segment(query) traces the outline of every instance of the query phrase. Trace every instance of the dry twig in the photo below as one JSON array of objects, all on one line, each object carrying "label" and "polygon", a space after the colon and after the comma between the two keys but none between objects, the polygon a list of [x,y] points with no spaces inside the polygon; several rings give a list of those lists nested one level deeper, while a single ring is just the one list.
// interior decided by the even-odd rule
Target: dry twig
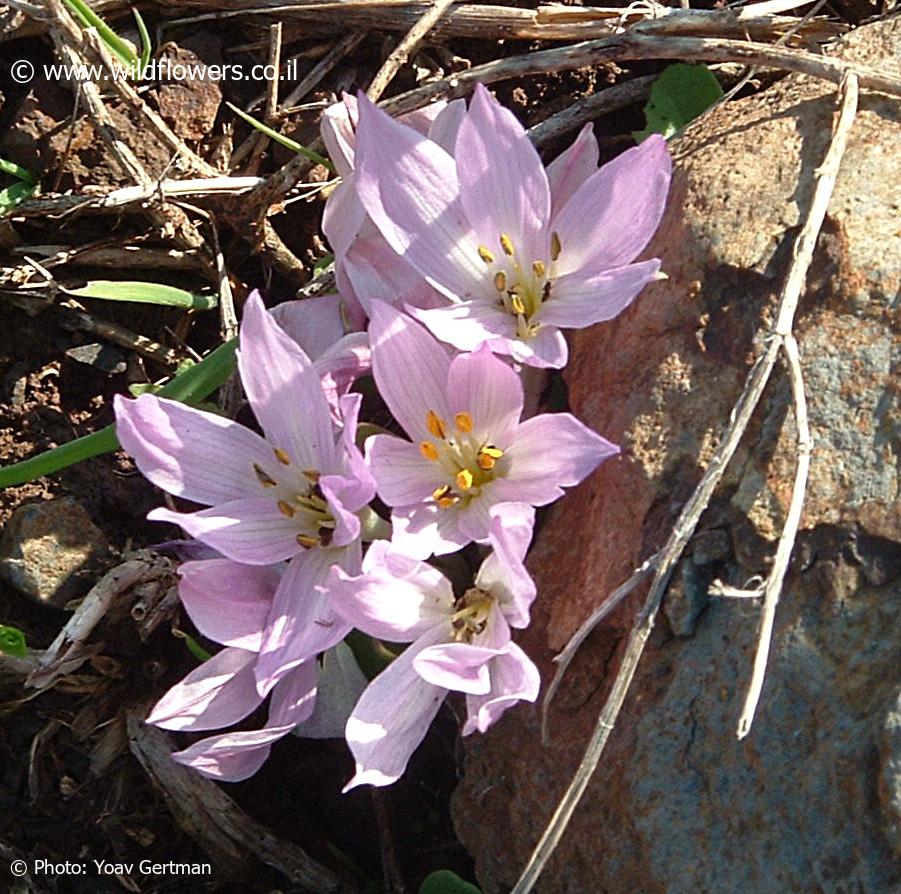
[{"label": "dry twig", "polygon": [[[795,248],[793,261],[782,292],[775,323],[765,337],[765,348],[748,374],[743,390],[733,410],[729,425],[702,478],[680,515],[667,542],[659,554],[660,558],[647,598],[630,634],[619,671],[579,766],[511,894],[527,894],[533,887],[557,845],[596,768],[621,709],[654,624],[671,574],[737,447],[765,388],[786,335],[791,336],[793,318],[816,238],[836,175],[827,167],[826,174],[816,171],[817,187],[805,215],[805,226]],[[824,165],[839,164],[856,106],[857,78],[852,70],[841,80],[841,112]],[[800,486],[802,498],[806,472],[804,479],[796,476],[795,492]],[[795,536],[792,531],[787,547],[789,552]]]}]

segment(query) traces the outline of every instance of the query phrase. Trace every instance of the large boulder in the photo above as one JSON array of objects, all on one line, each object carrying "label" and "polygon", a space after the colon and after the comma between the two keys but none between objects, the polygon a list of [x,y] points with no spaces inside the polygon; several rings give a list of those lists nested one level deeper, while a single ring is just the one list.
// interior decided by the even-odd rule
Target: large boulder
[{"label": "large boulder", "polygon": [[[899,506],[898,322],[901,104],[865,91],[796,321],[815,447],[802,526],[780,606],[761,703],[749,738],[737,741],[736,724],[750,675],[760,613],[758,600],[710,598],[707,587],[717,577],[736,587],[768,571],[789,502],[796,459],[796,434],[788,376],[778,365],[752,424],[673,578],[667,600],[599,769],[536,890],[574,894],[761,894],[901,891],[901,512]],[[807,77],[789,76],[758,96],[725,105],[703,118],[672,143],[676,166],[669,211],[649,253],[661,256],[670,279],[649,289],[617,321],[575,334],[567,377],[573,411],[589,425],[622,445],[624,453],[552,509],[529,557],[540,590],[532,624],[519,641],[550,679],[553,657],[601,599],[662,543],[708,462],[760,345],[755,336],[771,318],[813,176],[828,144],[835,103],[835,87]],[[476,860],[478,878],[487,894],[510,890],[577,766],[616,671],[626,637],[643,594],[637,593],[586,641],[569,671],[550,714],[550,742],[541,745],[538,710],[514,709],[486,735],[467,739],[464,777],[454,803],[457,832]],[[844,57],[901,71],[901,21],[861,27],[838,46]]]}]

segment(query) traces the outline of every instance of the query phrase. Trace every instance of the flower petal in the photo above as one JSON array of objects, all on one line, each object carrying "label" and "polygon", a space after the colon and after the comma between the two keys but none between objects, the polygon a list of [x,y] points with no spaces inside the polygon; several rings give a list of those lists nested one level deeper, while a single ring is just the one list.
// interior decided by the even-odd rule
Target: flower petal
[{"label": "flower petal", "polygon": [[463,728],[463,735],[468,735],[477,730],[483,733],[510,707],[520,700],[533,702],[537,699],[540,688],[540,677],[538,669],[518,645],[510,642],[502,654],[493,659],[490,665],[491,687],[490,692],[484,695],[467,695],[467,708],[468,716]]},{"label": "flower petal", "polygon": [[349,647],[343,643],[338,643],[335,647],[324,653],[318,673],[315,705],[312,715],[296,727],[296,734],[305,738],[343,738],[346,724],[354,706],[367,686],[367,680],[357,664]]},{"label": "flower petal", "polygon": [[594,134],[593,123],[589,122],[581,130],[574,142],[549,165],[546,171],[551,193],[553,215],[556,215],[584,182],[598,170],[599,150],[597,140]]},{"label": "flower petal", "polygon": [[344,337],[345,333],[341,310],[341,298],[336,292],[315,297],[282,302],[271,310],[271,316],[285,333],[299,345],[309,358],[315,360]]},{"label": "flower petal", "polygon": [[364,560],[362,576],[351,576],[336,567],[331,570],[326,586],[333,607],[346,622],[372,636],[392,642],[411,642],[437,626],[442,626],[450,635],[450,616],[453,610],[454,599],[450,583],[436,568],[400,553],[387,542],[381,540],[372,542]]},{"label": "flower petal", "polygon": [[318,678],[317,661],[311,660],[297,666],[286,674],[274,687],[270,698],[269,715],[266,728],[272,729],[286,726],[290,729],[309,719],[313,712],[315,702],[318,696],[317,684]]},{"label": "flower petal", "polygon": [[459,351],[474,351],[486,342],[491,346],[496,338],[515,338],[516,322],[513,316],[496,308],[481,299],[451,304],[443,307],[421,309],[407,305],[407,311],[418,320],[423,323],[436,338],[451,345]]},{"label": "flower petal", "polygon": [[426,424],[427,415],[431,410],[447,420],[446,390],[450,359],[447,349],[407,315],[382,302],[374,302],[372,306],[372,318],[369,331],[372,350],[373,372],[380,393],[394,417],[413,440],[419,441],[429,436]]},{"label": "flower petal", "polygon": [[470,298],[476,287],[486,280],[486,269],[478,254],[476,241],[460,204],[456,170],[453,158],[437,144],[392,119],[360,94],[358,99],[360,115],[356,158],[355,185],[361,202],[392,248],[449,297]]},{"label": "flower petal", "polygon": [[234,561],[252,565],[268,565],[290,558],[302,549],[297,540],[297,523],[279,513],[275,500],[263,498],[247,498],[227,502],[196,513],[179,513],[160,507],[148,514],[149,520],[170,522],[179,526],[186,532]]},{"label": "flower petal", "polygon": [[194,502],[210,505],[243,497],[259,496],[263,489],[253,472],[254,463],[269,463],[272,451],[261,437],[249,429],[230,420],[191,408],[178,402],[146,394],[132,401],[117,395],[114,399],[117,435],[122,446],[134,459],[142,474],[163,490]]},{"label": "flower petal", "polygon": [[153,708],[146,722],[165,729],[186,731],[215,729],[235,723],[250,714],[262,701],[255,688],[253,666],[256,656],[254,652],[233,648],[226,648],[207,660],[168,691]]},{"label": "flower petal", "polygon": [[543,304],[539,312],[538,318],[542,324],[570,328],[582,328],[615,318],[641,291],[647,284],[655,279],[660,267],[660,259],[653,259],[585,277],[582,270],[556,280],[552,299]]},{"label": "flower petal", "polygon": [[460,126],[466,114],[466,104],[464,100],[456,99],[446,104],[434,118],[427,132],[429,139],[436,143],[447,152],[453,155]]},{"label": "flower petal", "polygon": [[548,325],[539,325],[537,332],[534,336],[526,340],[508,340],[506,351],[494,348],[498,352],[508,352],[516,362],[539,368],[561,368],[566,365],[568,358],[568,347],[564,336],[556,327]]},{"label": "flower petal", "polygon": [[487,694],[490,690],[489,660],[499,654],[497,649],[487,648],[460,642],[452,642],[433,645],[419,652],[413,662],[414,670],[428,682],[448,690],[476,694]]},{"label": "flower petal", "polygon": [[655,232],[662,216],[669,187],[672,163],[663,138],[655,133],[635,148],[628,150],[602,167],[579,187],[552,222],[552,228],[558,235],[562,248],[556,267],[556,276],[562,276],[588,266],[593,270],[617,267],[630,263],[646,246]]},{"label": "flower petal", "polygon": [[530,264],[537,259],[546,263],[549,247],[549,235],[546,230],[550,215],[550,194],[546,174],[537,152],[513,113],[494,101],[486,88],[479,83],[475,89],[467,114],[460,126],[454,154],[459,182],[460,201],[469,221],[476,231],[480,244],[501,255],[500,237],[503,233],[511,239],[521,264]]},{"label": "flower petal", "polygon": [[202,775],[220,781],[235,782],[242,781],[252,776],[262,767],[269,755],[271,743],[291,732],[289,727],[227,733],[205,738],[178,752],[170,755],[176,762],[192,768]]},{"label": "flower petal", "polygon": [[425,559],[432,555],[443,555],[455,552],[470,543],[474,539],[463,531],[460,524],[460,512],[454,507],[442,509],[433,502],[415,504],[414,506],[394,507],[391,518],[392,526],[392,541],[399,551],[418,559]]},{"label": "flower petal", "polygon": [[345,735],[356,762],[356,774],[344,788],[345,792],[359,784],[390,785],[402,775],[412,754],[424,738],[447,692],[428,683],[413,669],[413,661],[421,650],[435,643],[440,634],[433,631],[410,646],[368,685],[348,720]]},{"label": "flower petal", "polygon": [[329,408],[314,366],[299,345],[282,330],[264,307],[258,293],[253,293],[246,302],[240,332],[240,348],[238,360],[242,383],[257,417],[272,446],[287,451],[291,459],[303,469],[314,469],[324,472],[333,472],[336,454]]},{"label": "flower petal", "polygon": [[368,438],[366,444],[367,458],[377,485],[379,496],[389,506],[405,506],[428,499],[443,480],[441,469],[433,462],[423,457],[418,446],[391,435],[376,435]]},{"label": "flower petal", "polygon": [[226,559],[213,559],[187,562],[180,566],[179,596],[191,620],[202,635],[221,644],[254,651],[259,651],[262,633],[280,577],[279,571],[273,567],[248,566]]}]

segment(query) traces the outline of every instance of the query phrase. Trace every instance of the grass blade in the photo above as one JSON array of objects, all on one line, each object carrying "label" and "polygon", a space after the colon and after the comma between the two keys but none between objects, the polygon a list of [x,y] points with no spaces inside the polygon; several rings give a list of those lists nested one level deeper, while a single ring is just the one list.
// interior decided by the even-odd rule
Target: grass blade
[{"label": "grass blade", "polygon": [[38,182],[32,173],[23,167],[11,161],[0,158],[0,172],[12,175],[18,178],[24,182],[33,185]]},{"label": "grass blade", "polygon": [[219,299],[213,295],[202,295],[164,284],[135,281],[117,281],[98,280],[90,281],[84,286],[77,289],[66,289],[67,295],[113,301],[121,301],[152,304],[183,308],[204,310],[216,307]]},{"label": "grass blade", "polygon": [[64,0],[83,26],[95,28],[101,38],[122,64],[136,72],[138,71],[139,61],[130,44],[117,35],[83,0]]},{"label": "grass blade", "polygon": [[335,169],[333,165],[328,159],[316,152],[307,148],[273,129],[229,102],[225,102],[227,106],[236,114],[253,127],[277,143],[302,155],[314,162],[324,166],[334,173]]}]

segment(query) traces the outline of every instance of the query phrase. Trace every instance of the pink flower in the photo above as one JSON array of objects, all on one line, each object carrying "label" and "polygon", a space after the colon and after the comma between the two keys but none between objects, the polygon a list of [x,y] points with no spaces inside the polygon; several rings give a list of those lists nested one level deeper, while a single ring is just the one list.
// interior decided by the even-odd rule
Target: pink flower
[{"label": "pink flower", "polygon": [[659,259],[632,263],[647,245],[661,218],[670,180],[671,162],[663,140],[657,134],[597,170],[597,146],[585,130],[568,154],[546,172],[519,122],[479,84],[459,129],[453,152],[387,116],[360,94],[355,180],[357,194],[373,222],[392,249],[448,299],[443,308],[409,310],[439,338],[466,352],[484,343],[524,364],[554,367],[565,366],[568,351],[560,328],[581,328],[615,317],[659,272]]},{"label": "pink flower", "polygon": [[570,414],[544,414],[521,422],[523,390],[519,375],[486,348],[451,358],[448,349],[406,315],[383,303],[375,302],[370,329],[374,374],[381,396],[412,441],[380,434],[367,439],[367,457],[381,498],[392,508],[393,538],[399,550],[417,558],[452,552],[472,541],[486,541],[489,536],[489,510],[496,504],[512,502],[541,506],[560,498],[564,488],[578,484],[604,459],[618,452],[618,448],[584,426]]},{"label": "pink flower", "polygon": [[341,640],[347,631],[330,609],[320,587],[333,563],[352,570],[359,564],[360,512],[374,495],[374,483],[354,442],[360,396],[347,394],[338,399],[344,428],[336,428],[316,367],[253,295],[247,302],[240,335],[239,368],[246,393],[266,438],[230,420],[147,394],[133,401],[116,397],[117,434],[145,477],[171,494],[212,507],[188,514],[157,508],[149,518],[172,522],[234,562],[262,566],[290,560],[271,607],[259,658],[253,670],[262,696],[290,669]]},{"label": "pink flower", "polygon": [[[168,691],[153,709],[146,722],[171,730],[202,731],[225,727],[244,719],[264,701],[256,686],[254,668],[283,568],[240,565],[230,560],[218,558],[184,563],[180,569],[179,596],[201,635],[226,646]],[[267,759],[272,743],[300,725],[301,736],[341,735],[334,718],[326,722],[322,720],[337,710],[346,719],[351,707],[340,708],[363,691],[365,679],[346,654],[328,652],[321,668],[313,658],[288,671],[272,690],[268,721],[262,729],[219,734],[202,739],[172,757],[210,777],[225,781],[239,781],[253,775]]]},{"label": "pink flower", "polygon": [[335,606],[349,622],[368,634],[388,641],[413,643],[368,685],[347,721],[346,737],[356,762],[356,773],[344,791],[361,784],[389,785],[402,775],[410,756],[424,737],[448,690],[466,693],[468,716],[462,733],[484,732],[505,710],[520,700],[535,701],[541,684],[536,666],[511,639],[509,627],[526,627],[536,588],[522,564],[532,533],[534,510],[520,503],[491,510],[489,538],[494,550],[482,565],[472,588],[455,600],[450,582],[431,566],[406,556],[384,541],[376,541],[368,549],[361,576],[350,576],[336,569],[329,583]]}]

